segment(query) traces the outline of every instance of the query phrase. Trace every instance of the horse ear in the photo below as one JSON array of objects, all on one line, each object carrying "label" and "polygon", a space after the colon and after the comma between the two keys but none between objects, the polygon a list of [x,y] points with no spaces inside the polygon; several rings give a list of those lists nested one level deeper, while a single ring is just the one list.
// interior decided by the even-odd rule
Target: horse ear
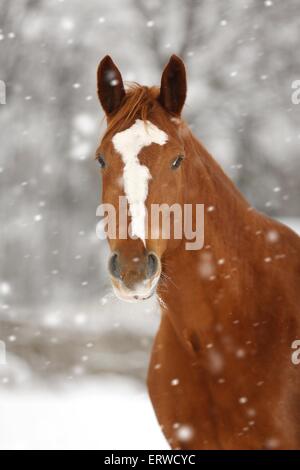
[{"label": "horse ear", "polygon": [[172,55],[170,59],[163,72],[161,82],[160,94],[158,99],[162,106],[171,114],[180,115],[185,102],[187,90],[186,73],[185,66],[182,60],[176,55]]},{"label": "horse ear", "polygon": [[113,114],[120,108],[122,101],[125,96],[125,91],[121,74],[119,70],[112,60],[110,56],[106,55],[102,60],[99,65],[97,74],[97,78],[98,96],[101,104],[107,116],[109,116]]}]

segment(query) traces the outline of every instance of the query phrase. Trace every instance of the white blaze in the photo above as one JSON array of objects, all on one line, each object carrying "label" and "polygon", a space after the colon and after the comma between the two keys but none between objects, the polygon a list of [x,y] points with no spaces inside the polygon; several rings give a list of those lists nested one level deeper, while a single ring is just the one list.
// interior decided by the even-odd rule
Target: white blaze
[{"label": "white blaze", "polygon": [[168,141],[168,137],[166,133],[149,121],[143,121],[138,118],[131,127],[114,135],[112,141],[115,149],[121,156],[124,163],[124,174],[123,174],[125,194],[128,200],[130,212],[132,219],[132,235],[141,238],[145,242],[145,224],[146,208],[145,203],[148,193],[148,182],[151,177],[149,170],[146,166],[140,164],[138,157],[139,153],[144,147],[149,146],[153,143],[163,145]]}]

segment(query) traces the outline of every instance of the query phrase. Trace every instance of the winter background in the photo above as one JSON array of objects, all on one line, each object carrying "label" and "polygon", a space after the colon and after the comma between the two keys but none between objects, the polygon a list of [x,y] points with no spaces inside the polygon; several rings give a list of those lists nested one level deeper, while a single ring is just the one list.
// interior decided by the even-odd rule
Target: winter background
[{"label": "winter background", "polygon": [[103,55],[110,53],[122,71],[124,79],[150,85],[159,83],[163,66],[172,52],[181,55],[188,68],[189,88],[185,117],[198,136],[256,208],[300,230],[300,107],[292,104],[292,82],[300,78],[299,34],[299,0],[184,0],[88,0],[0,0],[0,77],[7,85],[7,104],[0,106],[0,340],[6,343],[7,363],[0,366],[0,448],[101,449],[168,448],[157,424],[145,388],[145,379],[152,341],[159,322],[159,310],[154,300],[136,305],[125,304],[117,300],[112,293],[106,270],[107,245],[96,238],[96,210],[100,195],[99,169],[94,161],[94,153],[105,126],[96,95],[96,68]]}]

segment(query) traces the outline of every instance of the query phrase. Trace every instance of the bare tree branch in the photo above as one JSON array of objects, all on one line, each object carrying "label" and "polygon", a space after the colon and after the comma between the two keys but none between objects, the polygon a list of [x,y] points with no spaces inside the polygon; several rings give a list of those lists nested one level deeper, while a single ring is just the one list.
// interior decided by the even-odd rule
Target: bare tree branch
[{"label": "bare tree branch", "polygon": [[181,47],[179,51],[179,55],[185,60],[187,53],[191,47],[193,43],[193,39],[195,32],[195,26],[197,23],[197,11],[200,5],[197,0],[186,0],[186,8],[187,14],[186,12],[185,31],[185,36]]},{"label": "bare tree branch", "polygon": [[[161,51],[161,32],[159,28],[154,27],[149,29],[148,34],[150,45],[156,61],[158,69],[160,69],[164,66],[165,60]],[[143,1],[144,0],[133,0],[136,9],[140,14],[145,22],[146,23],[151,20],[149,13]]]}]

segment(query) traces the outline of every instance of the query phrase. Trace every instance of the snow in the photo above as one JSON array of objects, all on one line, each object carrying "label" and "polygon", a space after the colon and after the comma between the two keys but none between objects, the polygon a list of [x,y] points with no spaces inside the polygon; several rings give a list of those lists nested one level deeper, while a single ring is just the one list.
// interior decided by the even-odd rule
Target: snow
[{"label": "snow", "polygon": [[177,431],[176,433],[178,438],[183,441],[187,441],[187,442],[191,440],[193,436],[193,431],[192,427],[185,425],[181,425],[183,426],[179,426]]},{"label": "snow", "polygon": [[0,295],[5,296],[9,295],[11,292],[11,285],[7,282],[3,281],[5,282],[0,282]]},{"label": "snow", "polygon": [[96,123],[92,116],[88,114],[82,113],[83,114],[78,114],[74,119],[74,126],[78,132],[79,131],[82,135],[91,135],[95,132],[96,128]]},{"label": "snow", "polygon": [[0,391],[0,413],[1,417],[0,436],[0,450],[91,450],[162,449],[169,448],[161,432],[145,389],[139,383],[123,377],[107,376],[100,380],[88,381],[78,384],[69,384],[59,389],[42,389],[38,386],[25,390],[20,389],[16,392],[6,391]]},{"label": "snow", "polygon": [[61,26],[63,30],[69,31],[73,30],[75,26],[74,21],[70,18],[63,18],[61,22]]},{"label": "snow", "polygon": [[239,399],[239,403],[242,404],[246,404],[248,401],[247,397],[240,397]]}]

